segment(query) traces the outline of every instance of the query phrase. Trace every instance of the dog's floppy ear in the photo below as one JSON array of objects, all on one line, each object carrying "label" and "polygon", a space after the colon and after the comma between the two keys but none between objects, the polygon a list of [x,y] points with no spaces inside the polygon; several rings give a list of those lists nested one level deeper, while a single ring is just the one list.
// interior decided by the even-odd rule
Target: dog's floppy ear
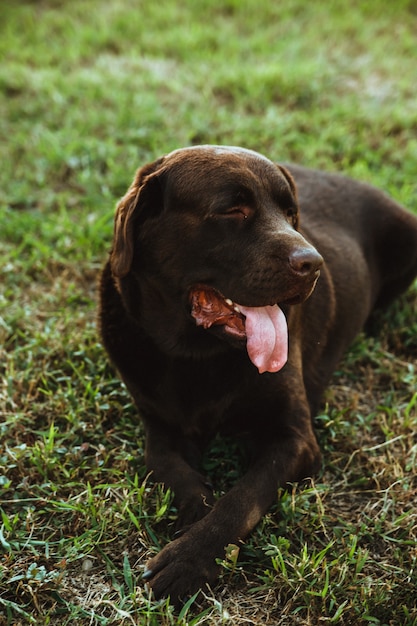
[{"label": "dog's floppy ear", "polygon": [[283,166],[277,164],[278,168],[285,178],[289,185],[292,194],[294,198],[297,209],[297,213],[294,217],[294,225],[295,229],[298,229],[299,225],[298,201],[297,190],[295,182],[293,177],[287,169]]},{"label": "dog's floppy ear", "polygon": [[148,208],[154,213],[159,209],[155,206],[158,201],[157,189],[159,184],[155,176],[164,158],[162,158],[154,162],[146,165],[138,170],[132,183],[124,197],[118,202],[115,217],[113,246],[110,257],[110,262],[113,275],[117,278],[122,278],[129,272],[133,260],[134,248],[134,225],[136,221],[136,217]]}]

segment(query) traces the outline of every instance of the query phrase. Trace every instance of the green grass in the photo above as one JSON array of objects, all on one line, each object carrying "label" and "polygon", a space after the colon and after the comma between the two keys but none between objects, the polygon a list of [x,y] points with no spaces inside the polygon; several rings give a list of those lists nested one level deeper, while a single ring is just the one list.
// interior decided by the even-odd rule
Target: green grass
[{"label": "green grass", "polygon": [[[417,622],[417,292],[415,288],[378,322],[379,334],[358,338],[329,388],[317,426],[326,461],[316,481],[278,495],[275,506],[244,545],[230,549],[225,558],[221,585],[207,593],[204,602],[191,600],[178,616],[167,603],[150,599],[140,577],[143,562],[169,539],[175,514],[171,495],[149,482],[143,462],[143,432],[127,392],[107,363],[96,329],[97,276],[111,243],[114,204],[126,189],[137,167],[174,148],[195,143],[227,143],[256,149],[275,159],[342,171],[381,187],[417,213],[417,109],[415,102],[417,12],[413,1],[255,0],[200,1],[52,0],[4,1],[0,3],[0,283],[0,625],[227,624],[281,625],[330,623],[416,626]],[[224,490],[232,485],[244,459],[230,442],[215,441],[205,466]]]}]

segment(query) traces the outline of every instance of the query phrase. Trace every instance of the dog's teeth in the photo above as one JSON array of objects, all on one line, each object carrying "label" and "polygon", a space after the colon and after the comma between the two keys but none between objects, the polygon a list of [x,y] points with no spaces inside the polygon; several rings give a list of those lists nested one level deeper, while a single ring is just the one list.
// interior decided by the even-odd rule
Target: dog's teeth
[{"label": "dog's teeth", "polygon": [[240,313],[241,313],[241,312],[238,306],[237,305],[233,305],[235,306],[233,307],[235,311],[235,312]]},{"label": "dog's teeth", "polygon": [[230,305],[228,306],[233,306],[233,303],[231,299],[225,299],[226,304]]}]

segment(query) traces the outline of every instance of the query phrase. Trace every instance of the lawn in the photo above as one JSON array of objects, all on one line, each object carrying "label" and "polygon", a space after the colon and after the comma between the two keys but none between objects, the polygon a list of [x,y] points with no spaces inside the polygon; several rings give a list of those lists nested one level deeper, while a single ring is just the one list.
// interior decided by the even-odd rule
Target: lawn
[{"label": "lawn", "polygon": [[[144,561],[168,541],[176,515],[171,494],[150,481],[143,463],[143,431],[129,396],[109,364],[96,332],[97,278],[111,244],[114,208],[139,166],[175,148],[196,143],[236,144],[261,151],[273,159],[341,171],[382,188],[417,214],[417,9],[414,1],[305,0],[194,0],[148,2],[144,0],[2,0],[0,7],[0,461],[0,626],[33,624],[59,626],[243,624],[280,626],[321,624],[413,626],[417,625],[417,285],[377,321],[374,335],[359,337],[334,377],[316,421],[325,463],[313,482],[277,494],[276,504],[246,543],[225,557],[221,583],[175,613],[167,601],[153,602],[140,580]],[[227,489],[240,471],[239,452],[230,441],[214,441],[205,469]]]}]

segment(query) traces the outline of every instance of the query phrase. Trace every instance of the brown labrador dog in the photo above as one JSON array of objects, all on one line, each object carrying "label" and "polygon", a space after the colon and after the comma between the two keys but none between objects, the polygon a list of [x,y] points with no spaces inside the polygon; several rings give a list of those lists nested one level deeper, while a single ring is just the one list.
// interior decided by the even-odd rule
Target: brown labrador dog
[{"label": "brown labrador dog", "polygon": [[[146,428],[146,463],[154,478],[174,490],[180,535],[149,561],[144,575],[157,597],[170,595],[174,603],[215,580],[218,574],[216,559],[224,557],[226,545],[244,540],[275,500],[278,487],[311,476],[320,466],[320,451],[311,425],[323,392],[343,353],[377,307],[384,306],[406,289],[417,274],[417,219],[377,189],[341,176],[290,165],[283,167],[252,151],[233,147],[201,146],[177,150],[141,168],[117,208],[113,248],[102,275],[100,320],[103,343],[135,401]],[[246,474],[217,502],[210,484],[197,468],[200,454],[209,439],[217,432],[247,436],[251,446],[252,459]]]}]

